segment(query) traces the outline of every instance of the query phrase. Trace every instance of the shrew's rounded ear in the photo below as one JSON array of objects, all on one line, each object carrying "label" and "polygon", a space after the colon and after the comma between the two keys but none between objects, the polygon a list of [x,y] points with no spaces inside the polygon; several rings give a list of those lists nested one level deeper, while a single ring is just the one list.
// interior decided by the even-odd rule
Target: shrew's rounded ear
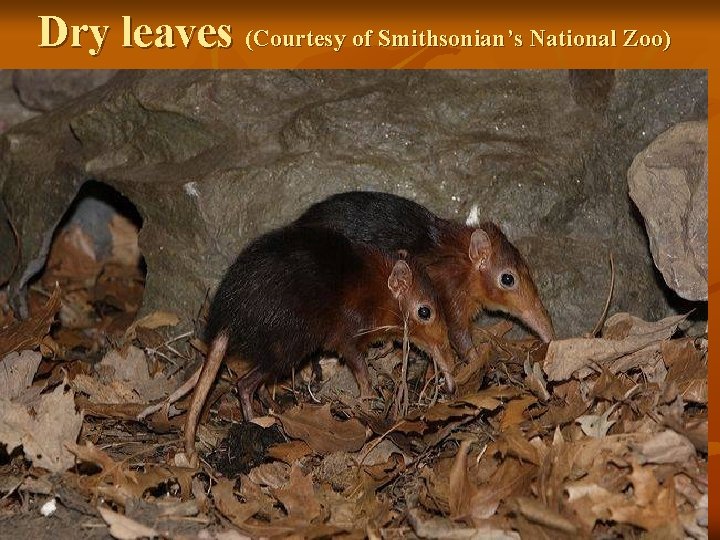
[{"label": "shrew's rounded ear", "polygon": [[401,259],[396,262],[388,279],[388,287],[396,299],[403,294],[407,293],[412,283],[412,271],[407,263]]},{"label": "shrew's rounded ear", "polygon": [[485,270],[488,266],[492,251],[491,241],[487,233],[478,227],[471,236],[469,248],[469,255],[474,267],[480,270]]}]

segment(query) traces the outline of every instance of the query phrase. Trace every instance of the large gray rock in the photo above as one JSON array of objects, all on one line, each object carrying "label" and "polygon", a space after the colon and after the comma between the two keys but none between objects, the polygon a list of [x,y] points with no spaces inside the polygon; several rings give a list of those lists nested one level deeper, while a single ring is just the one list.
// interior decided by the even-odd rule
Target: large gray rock
[{"label": "large gray rock", "polygon": [[13,70],[0,70],[0,133],[4,132],[14,125],[27,120],[37,115],[38,113],[30,110],[22,104],[13,85]]},{"label": "large gray rock", "polygon": [[21,270],[11,285],[17,293],[42,266],[54,228],[84,181],[92,179],[107,183],[131,199],[145,219],[139,240],[149,268],[144,309],[173,309],[190,319],[239,249],[258,234],[294,219],[306,206],[332,193],[349,189],[378,189],[407,195],[440,214],[464,221],[474,205],[480,219],[495,219],[521,247],[536,270],[541,291],[562,337],[591,329],[604,304],[609,276],[607,251],[615,253],[622,308],[644,317],[672,311],[655,279],[643,229],[634,216],[623,177],[634,155],[670,124],[707,117],[706,73],[701,71],[624,71],[576,76],[571,81],[567,71],[168,71],[122,72],[105,85],[57,110],[10,130],[0,153],[0,191],[17,222],[23,243]]},{"label": "large gray rock", "polygon": [[15,70],[13,74],[13,84],[21,102],[29,109],[36,111],[49,111],[104,84],[115,75],[116,70],[75,70],[66,69],[62,70]]},{"label": "large gray rock", "polygon": [[707,300],[708,240],[708,223],[707,179],[708,171],[707,148],[707,122],[683,122],[663,133],[635,158],[628,172],[629,194],[643,216],[654,261],[669,286],[685,299],[697,301]]}]

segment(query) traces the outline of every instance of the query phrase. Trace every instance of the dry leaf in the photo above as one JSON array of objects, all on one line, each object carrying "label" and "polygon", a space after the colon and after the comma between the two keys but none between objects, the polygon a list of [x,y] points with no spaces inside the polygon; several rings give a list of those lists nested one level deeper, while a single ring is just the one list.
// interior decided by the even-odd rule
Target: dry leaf
[{"label": "dry leaf", "polygon": [[[455,519],[459,519],[463,518],[471,513],[472,498],[477,493],[476,486],[469,480],[468,473],[468,456],[471,444],[471,441],[465,440],[461,444],[456,455],[449,477],[448,501],[450,512],[450,516]],[[496,506],[490,513],[490,515],[495,512]]]},{"label": "dry leaf", "polygon": [[76,442],[82,425],[82,415],[75,412],[74,391],[64,392],[63,385],[59,385],[53,392],[41,396],[33,408],[34,414],[30,413],[26,406],[0,398],[0,442],[6,443],[8,454],[21,444],[26,457],[37,467],[41,467],[54,472],[63,472],[74,465],[74,458],[64,445]]},{"label": "dry leaf", "polygon": [[183,468],[160,465],[146,464],[143,471],[130,470],[130,465],[124,461],[118,462],[101,449],[94,445],[90,441],[86,441],[85,445],[67,444],[68,450],[77,456],[78,461],[97,465],[102,470],[96,474],[78,477],[78,481],[81,486],[95,495],[125,506],[130,499],[141,498],[148,489],[154,488],[171,480],[176,480],[182,493],[188,496],[191,492],[192,471]]},{"label": "dry leaf", "polygon": [[423,515],[418,508],[413,508],[408,511],[408,521],[419,538],[439,538],[451,540],[520,540],[521,538],[516,531],[509,530],[505,530],[488,526],[480,528],[458,526],[448,519],[434,516]]},{"label": "dry leaf", "polygon": [[169,326],[176,326],[179,322],[179,317],[174,313],[163,311],[155,311],[133,322],[126,331],[125,338],[129,340],[134,339],[137,328],[155,329],[157,328]]},{"label": "dry leaf", "polygon": [[242,528],[243,524],[260,509],[260,505],[256,502],[250,500],[246,503],[240,503],[235,496],[233,492],[234,488],[234,481],[224,478],[218,478],[216,484],[212,487],[211,492],[217,508],[220,512],[234,524]]},{"label": "dry leaf", "polygon": [[509,426],[501,432],[494,446],[500,450],[505,455],[512,456],[522,461],[532,463],[538,466],[545,451],[544,445],[541,450],[539,447],[533,445],[523,434],[517,425]]},{"label": "dry leaf", "polygon": [[119,265],[130,267],[137,267],[140,262],[141,257],[141,253],[138,242],[138,228],[134,223],[124,216],[120,214],[114,214],[109,224],[109,228],[112,238],[112,248],[111,261]]},{"label": "dry leaf", "polygon": [[284,507],[290,519],[310,523],[321,514],[321,506],[315,495],[313,487],[312,475],[304,475],[301,470],[299,464],[295,463],[292,467],[290,473],[290,477],[287,483],[283,488],[277,489],[270,489],[272,493]]},{"label": "dry leaf", "polygon": [[537,398],[531,395],[525,395],[523,398],[512,400],[505,404],[505,411],[502,417],[501,424],[501,430],[504,430],[511,426],[514,426],[522,423],[527,419],[524,414],[528,407],[536,403],[537,403]]},{"label": "dry leaf", "polygon": [[43,338],[49,331],[51,325],[61,307],[60,294],[60,289],[56,287],[51,296],[41,310],[28,319],[23,321],[16,321],[4,329],[0,330],[0,357],[3,357],[9,353],[29,349],[33,349],[40,344]]},{"label": "dry leaf", "polygon": [[526,358],[524,365],[524,369],[526,376],[526,383],[528,387],[534,395],[544,402],[547,402],[551,396],[547,389],[547,382],[543,373],[541,363],[537,362],[531,364],[530,359]]},{"label": "dry leaf", "polygon": [[0,362],[0,389],[2,389],[4,399],[13,401],[17,398],[30,387],[42,358],[40,352],[25,350],[20,353],[14,352],[7,354]]},{"label": "dry leaf", "polygon": [[609,420],[609,416],[615,411],[617,403],[609,408],[604,413],[597,415],[584,415],[577,418],[576,421],[581,427],[584,434],[588,436],[598,438],[605,437],[610,428],[615,424],[616,420]]},{"label": "dry leaf", "polygon": [[141,538],[153,538],[160,535],[157,531],[123,515],[117,513],[108,508],[100,506],[98,510],[105,521],[110,527],[110,534],[115,538],[119,540],[135,540]]},{"label": "dry leaf", "polygon": [[355,419],[340,421],[333,417],[329,404],[320,406],[304,404],[293,408],[279,416],[281,422],[286,433],[291,437],[305,441],[315,452],[322,454],[340,451],[356,451],[363,447],[366,437],[366,431],[364,426]]},{"label": "dry leaf", "polygon": [[310,454],[312,450],[304,441],[290,441],[289,442],[276,444],[267,449],[268,455],[287,464],[291,464]]},{"label": "dry leaf", "polygon": [[526,497],[519,497],[515,499],[515,504],[517,511],[529,520],[545,527],[572,534],[576,534],[577,528],[573,523],[555,511],[542,504],[537,500]]},{"label": "dry leaf", "polygon": [[605,323],[613,328],[617,329],[617,325],[626,324],[631,325],[622,332],[609,333],[618,339],[595,339],[577,338],[551,341],[542,367],[551,381],[567,380],[580,369],[592,366],[602,367],[625,356],[639,351],[655,343],[669,338],[675,331],[679,323],[687,317],[685,315],[669,317],[655,323],[648,323],[632,317],[632,323],[620,317],[625,314],[617,314]]},{"label": "dry leaf", "polygon": [[692,457],[695,456],[695,449],[691,442],[685,437],[671,430],[667,430],[662,432],[654,434],[649,438],[645,440],[632,443],[633,450],[637,453],[637,457],[640,463],[646,463],[663,464],[667,463],[684,464]]}]

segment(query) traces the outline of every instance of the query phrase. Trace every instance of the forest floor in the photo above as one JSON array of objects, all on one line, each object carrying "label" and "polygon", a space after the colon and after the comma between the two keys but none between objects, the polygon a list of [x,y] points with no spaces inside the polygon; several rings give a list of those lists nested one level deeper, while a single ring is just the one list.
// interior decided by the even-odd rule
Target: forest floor
[{"label": "forest floor", "polygon": [[[400,381],[404,358],[401,349],[376,348],[369,355],[377,401],[358,402],[352,375],[338,360],[328,359],[268,388],[276,402],[252,423],[243,423],[233,384],[244,367],[230,360],[215,385],[197,437],[202,462],[197,470],[181,466],[175,458],[182,449],[182,429],[190,393],[171,406],[164,400],[201,367],[206,349],[195,328],[181,329],[174,313],[156,312],[135,320],[143,295],[143,274],[132,259],[98,262],[77,231],[57,238],[43,276],[29,289],[30,319],[20,321],[0,295],[0,538],[243,538],[247,537],[448,538],[707,538],[707,337],[686,337],[677,329],[684,316],[648,322],[621,312],[607,319],[599,334],[551,342],[509,339],[510,321],[476,330],[476,345],[489,369],[484,377],[478,365],[457,365],[458,392],[450,398],[437,390],[433,365],[421,354],[409,353],[407,393]],[[598,315],[588,314],[589,329]]]}]

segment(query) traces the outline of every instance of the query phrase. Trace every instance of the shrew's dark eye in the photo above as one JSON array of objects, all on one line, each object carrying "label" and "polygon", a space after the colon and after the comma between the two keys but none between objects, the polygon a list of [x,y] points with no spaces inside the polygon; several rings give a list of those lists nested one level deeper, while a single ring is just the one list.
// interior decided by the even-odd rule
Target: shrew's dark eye
[{"label": "shrew's dark eye", "polygon": [[513,286],[515,283],[515,279],[513,275],[509,273],[503,273],[501,276],[501,284],[505,287],[509,288]]},{"label": "shrew's dark eye", "polygon": [[431,309],[427,306],[421,306],[418,310],[418,317],[422,320],[429,320],[432,314],[432,313]]}]

